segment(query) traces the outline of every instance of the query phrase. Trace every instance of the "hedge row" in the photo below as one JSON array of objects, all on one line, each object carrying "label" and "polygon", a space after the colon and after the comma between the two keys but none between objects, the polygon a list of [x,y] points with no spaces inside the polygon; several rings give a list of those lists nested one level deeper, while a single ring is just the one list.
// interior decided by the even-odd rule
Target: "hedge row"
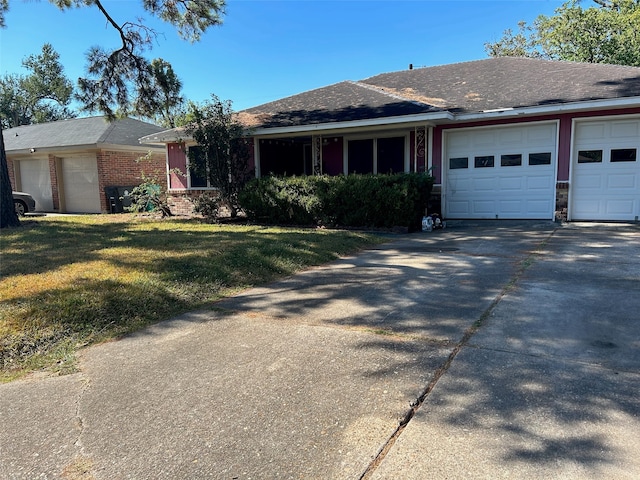
[{"label": "hedge row", "polygon": [[434,177],[424,174],[395,174],[390,175],[307,176],[301,177],[265,177],[251,180],[239,195],[240,205],[250,218],[260,222],[295,225],[319,225],[331,227],[356,227],[379,228],[408,227],[411,231],[420,229],[421,219],[428,204]]}]

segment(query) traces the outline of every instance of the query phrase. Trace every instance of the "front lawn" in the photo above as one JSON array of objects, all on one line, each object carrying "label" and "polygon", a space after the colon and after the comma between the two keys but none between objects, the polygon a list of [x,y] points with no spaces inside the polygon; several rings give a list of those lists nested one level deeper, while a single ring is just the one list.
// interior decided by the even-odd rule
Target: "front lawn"
[{"label": "front lawn", "polygon": [[121,336],[183,312],[200,308],[248,287],[266,283],[314,265],[325,263],[381,241],[380,237],[360,232],[251,226],[232,226],[204,224],[194,220],[160,220],[123,215],[51,216],[24,220],[21,228],[1,230],[0,238],[0,381],[8,381],[30,371],[42,369],[63,373],[75,371],[75,352],[81,347]]}]

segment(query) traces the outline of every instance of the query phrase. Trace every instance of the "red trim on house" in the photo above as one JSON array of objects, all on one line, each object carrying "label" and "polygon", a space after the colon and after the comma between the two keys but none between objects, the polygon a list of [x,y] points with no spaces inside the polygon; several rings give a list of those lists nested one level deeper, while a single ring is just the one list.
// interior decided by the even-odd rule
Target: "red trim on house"
[{"label": "red trim on house", "polygon": [[625,109],[605,110],[549,115],[545,115],[498,120],[489,120],[442,125],[436,126],[434,130],[433,147],[433,173],[436,183],[441,183],[441,168],[443,164],[442,153],[443,149],[442,140],[444,130],[450,130],[462,128],[524,124],[545,121],[559,121],[558,156],[558,182],[568,182],[570,165],[572,125],[574,119],[580,119],[640,114],[640,108],[627,108]]},{"label": "red trim on house", "polygon": [[343,174],[343,137],[327,137],[328,143],[322,147],[322,151],[323,173],[332,176]]},{"label": "red trim on house", "polygon": [[[169,171],[169,189],[187,189],[187,172],[186,149],[184,143],[169,143],[167,146],[167,163]],[[181,174],[177,173],[174,169],[182,173]]]}]

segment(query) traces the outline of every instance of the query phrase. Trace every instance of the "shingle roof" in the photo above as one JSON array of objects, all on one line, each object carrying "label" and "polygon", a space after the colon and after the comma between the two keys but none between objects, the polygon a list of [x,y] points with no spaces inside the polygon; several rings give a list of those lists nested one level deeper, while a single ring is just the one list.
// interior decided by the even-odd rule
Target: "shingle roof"
[{"label": "shingle roof", "polygon": [[[553,105],[596,100],[610,100],[631,97],[640,97],[640,68],[614,65],[579,63],[515,57],[499,57],[474,61],[380,74],[360,81],[345,81],[274,101],[238,112],[238,119],[248,127],[257,128],[289,127],[361,120],[370,120],[407,115],[443,112],[470,113],[504,109]],[[150,144],[175,140],[185,135],[184,130],[179,128],[146,137],[143,141]]]},{"label": "shingle roof", "polygon": [[242,111],[240,115],[245,124],[264,127],[301,125],[341,121],[349,121],[423,113],[439,110],[436,106],[430,105],[420,101],[415,101],[395,95],[391,92],[385,92],[370,85],[348,81],[344,81],[336,84],[309,91]]},{"label": "shingle roof", "polygon": [[490,110],[640,96],[640,68],[614,65],[578,63],[514,57],[499,57],[474,61],[380,74],[357,82],[346,81],[254,107],[240,112],[240,117],[250,126],[267,128],[369,119],[446,110],[452,112],[480,112]]},{"label": "shingle roof", "polygon": [[139,138],[165,130],[163,128],[152,124],[129,118],[121,119],[110,123],[104,116],[96,116],[23,126],[8,129],[3,132],[6,152],[35,148],[49,148],[112,145],[119,146],[140,147]]},{"label": "shingle roof", "polygon": [[640,68],[616,65],[578,63],[514,57],[499,57],[483,60],[381,74],[364,80],[362,82],[382,89],[387,92],[416,99],[441,99],[439,105],[455,112],[477,112],[502,108],[513,108],[635,96],[640,96]]}]

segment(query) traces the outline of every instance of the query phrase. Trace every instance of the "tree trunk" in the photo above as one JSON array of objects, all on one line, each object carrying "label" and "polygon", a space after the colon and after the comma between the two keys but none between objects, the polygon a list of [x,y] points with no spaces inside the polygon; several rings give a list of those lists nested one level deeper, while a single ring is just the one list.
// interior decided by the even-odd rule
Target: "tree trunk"
[{"label": "tree trunk", "polygon": [[3,135],[3,131],[0,127],[0,228],[12,227],[16,227],[20,225],[19,219],[15,211],[12,194],[12,188],[8,170],[8,166]]}]

